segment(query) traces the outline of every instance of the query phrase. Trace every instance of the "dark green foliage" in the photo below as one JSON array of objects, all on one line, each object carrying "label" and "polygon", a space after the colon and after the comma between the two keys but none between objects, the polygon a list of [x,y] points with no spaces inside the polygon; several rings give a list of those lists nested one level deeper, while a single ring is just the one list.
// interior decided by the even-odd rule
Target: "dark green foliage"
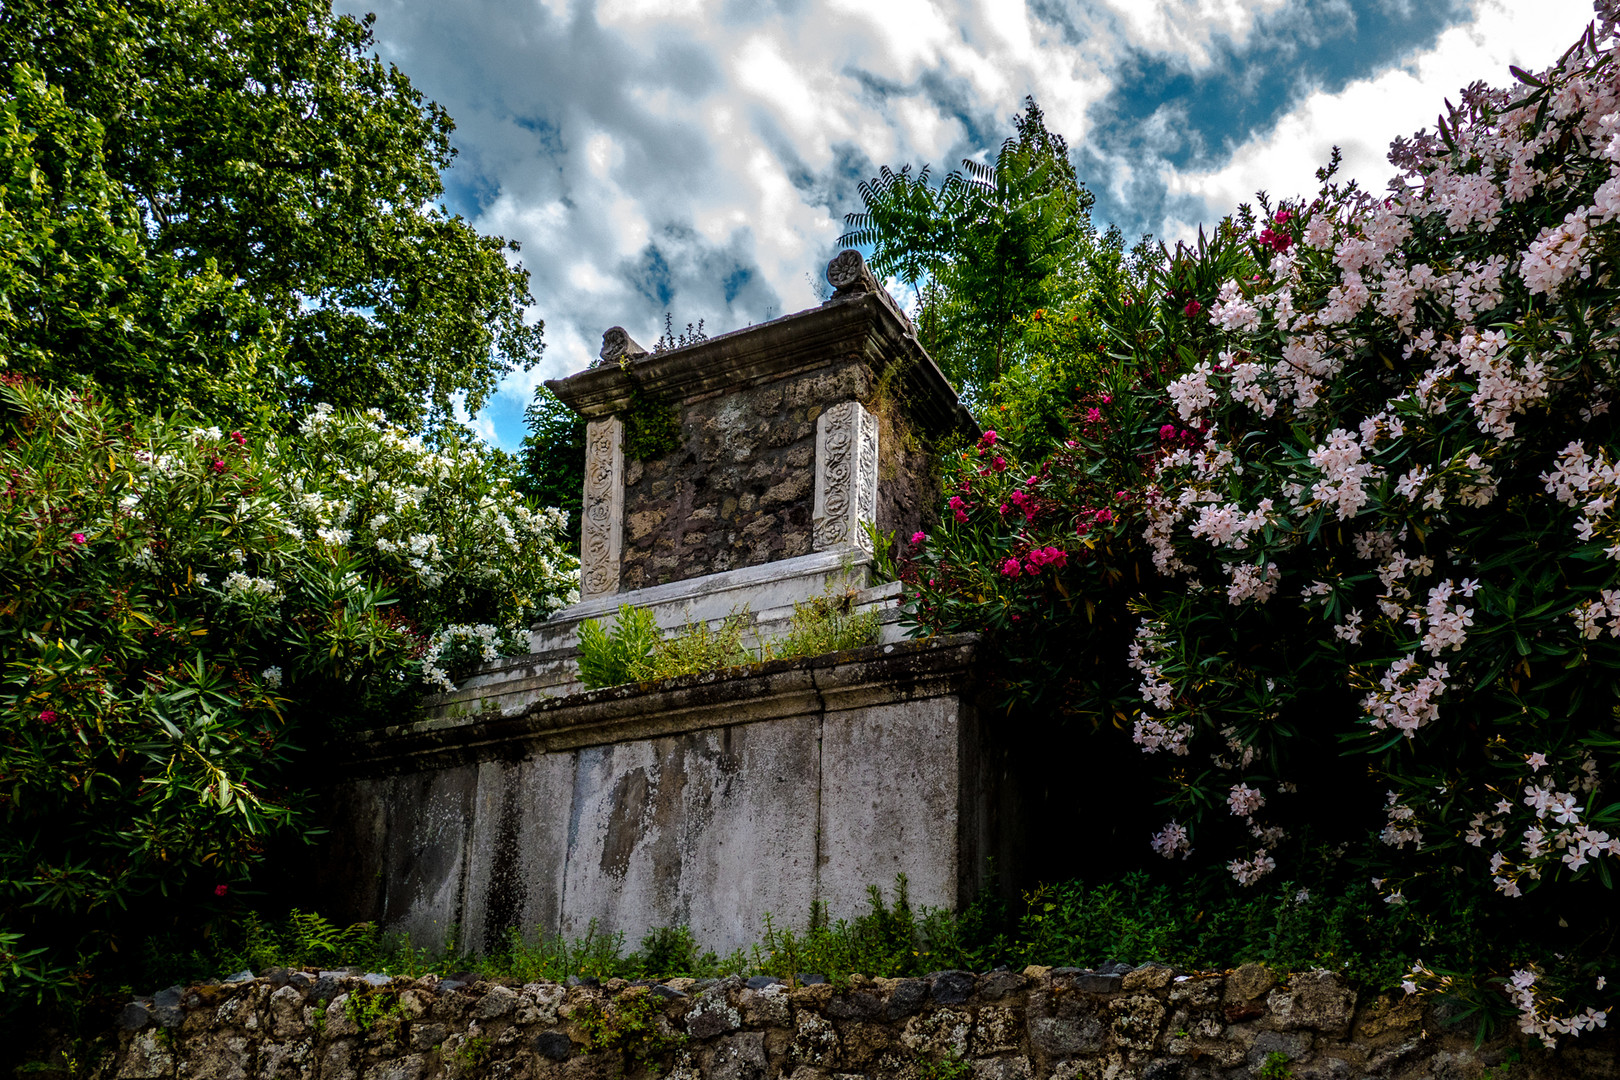
[{"label": "dark green foliage", "polygon": [[581,681],[588,690],[636,681],[638,666],[662,637],[649,610],[622,603],[611,631],[603,628],[597,620],[584,620],[579,629],[579,671]]},{"label": "dark green foliage", "polygon": [[582,504],[587,421],[565,404],[546,386],[540,385],[525,412],[525,422],[529,431],[518,454],[521,467],[515,483],[519,491],[544,506],[557,507],[567,514],[570,551],[578,553],[582,526]]},{"label": "dark green foliage", "polygon": [[[991,386],[1031,355],[1042,354],[1057,342],[1026,335],[1026,328],[1049,312],[1078,333],[1093,329],[1084,314],[1096,276],[1109,276],[1118,263],[1118,238],[1098,239],[1088,217],[1093,198],[1077,180],[1063,138],[1047,131],[1040,108],[1029,98],[1024,111],[1014,119],[1015,134],[1004,142],[993,165],[968,160],[935,187],[929,168],[889,170],[859,187],[865,210],[847,215],[848,230],[838,241],[870,248],[872,269],[880,276],[893,274],[917,292],[919,339],[963,393],[980,406]],[[1095,351],[1065,340],[1055,351],[1068,367],[1095,362]]]},{"label": "dark green foliage", "polygon": [[61,87],[47,83],[38,67],[22,61],[9,69],[9,85],[0,86],[0,307],[0,366],[75,385],[92,372],[117,399],[162,403],[169,408],[206,405],[237,423],[253,417],[279,395],[279,327],[212,264],[189,266],[174,253],[150,250],[134,200],[109,173],[101,121],[68,103]]},{"label": "dark green foliage", "polygon": [[[99,282],[109,295],[33,330],[31,350],[14,366],[74,385],[89,376],[131,400],[168,407],[179,397],[237,424],[260,405],[300,413],[312,402],[381,409],[411,428],[450,423],[454,394],[475,412],[503,372],[538,359],[542,329],[524,323],[528,275],[506,261],[507,244],[430,205],[443,193],[440,172],[452,162],[450,117],[419,94],[402,72],[374,56],[369,21],[334,15],[327,0],[231,0],[202,4],[173,0],[16,0],[0,11],[0,68],[20,79],[27,64],[63,102],[82,140],[43,146],[50,185],[44,204],[68,209],[59,253],[79,274],[67,284],[89,298]],[[104,204],[115,236],[88,235],[78,214]],[[235,376],[249,384],[202,396],[236,352]],[[91,165],[84,182],[106,190],[90,192],[66,164]],[[107,318],[110,303],[133,316],[123,324]],[[39,278],[6,288],[40,295]],[[179,320],[159,297],[177,301]]]},{"label": "dark green foliage", "polygon": [[636,388],[632,393],[629,403],[621,416],[624,423],[624,454],[630,460],[645,461],[655,459],[678,449],[681,444],[681,431],[679,411],[675,404],[657,399]]}]

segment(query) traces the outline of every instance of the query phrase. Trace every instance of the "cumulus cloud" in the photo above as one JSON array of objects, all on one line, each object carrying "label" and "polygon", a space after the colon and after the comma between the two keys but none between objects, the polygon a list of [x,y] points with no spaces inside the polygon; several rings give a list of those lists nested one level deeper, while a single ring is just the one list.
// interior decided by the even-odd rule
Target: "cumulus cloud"
[{"label": "cumulus cloud", "polygon": [[1098,194],[1097,216],[1127,229],[1172,236],[1226,212],[1260,186],[1279,194],[1309,191],[1312,171],[1338,142],[1352,174],[1380,185],[1387,141],[1431,121],[1442,97],[1475,78],[1502,79],[1506,64],[1543,65],[1571,41],[1589,16],[1583,0],[1423,0],[1290,0],[555,0],[384,0],[376,6],[379,49],[455,117],[460,158],[446,178],[450,205],[482,228],[520,241],[548,341],[546,360],[534,373],[511,377],[477,422],[479,432],[508,447],[522,438],[521,413],[536,381],[585,367],[609,325],[622,324],[648,346],[661,330],[664,311],[720,332],[812,305],[845,213],[858,207],[857,185],[884,164],[932,163],[936,170],[993,154],[1026,93],[1038,98],[1051,128],[1068,137],[1081,175]]}]

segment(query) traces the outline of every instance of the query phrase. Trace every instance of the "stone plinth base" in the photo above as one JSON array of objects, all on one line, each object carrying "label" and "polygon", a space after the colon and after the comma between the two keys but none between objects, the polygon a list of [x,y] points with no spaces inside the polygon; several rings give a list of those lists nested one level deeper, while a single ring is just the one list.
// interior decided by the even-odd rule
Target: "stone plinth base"
[{"label": "stone plinth base", "polygon": [[368,734],[329,793],[328,821],[334,831],[325,894],[343,918],[369,919],[435,947],[455,928],[461,949],[489,950],[510,930],[581,937],[589,927],[625,934],[632,946],[651,927],[686,925],[705,947],[728,951],[758,941],[766,913],[801,928],[817,901],[837,917],[863,909],[869,884],[889,887],[903,872],[914,904],[952,908],[972,899],[983,886],[989,860],[1010,871],[1015,824],[999,750],[987,739],[971,699],[973,636],[876,645],[862,650],[541,700],[518,714],[445,715]]}]

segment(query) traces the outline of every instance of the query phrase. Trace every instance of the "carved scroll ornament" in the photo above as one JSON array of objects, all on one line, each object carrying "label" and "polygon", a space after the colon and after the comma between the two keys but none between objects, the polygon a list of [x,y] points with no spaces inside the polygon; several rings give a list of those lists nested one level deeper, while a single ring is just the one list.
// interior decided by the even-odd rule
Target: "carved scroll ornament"
[{"label": "carved scroll ornament", "polygon": [[581,548],[581,599],[613,593],[619,590],[622,544],[624,481],[623,458],[623,423],[617,416],[589,422],[587,429]]},{"label": "carved scroll ornament", "polygon": [[877,419],[856,401],[847,401],[829,407],[818,417],[813,520],[813,546],[817,551],[852,544],[869,549],[870,540],[861,523],[876,521],[878,455]]}]

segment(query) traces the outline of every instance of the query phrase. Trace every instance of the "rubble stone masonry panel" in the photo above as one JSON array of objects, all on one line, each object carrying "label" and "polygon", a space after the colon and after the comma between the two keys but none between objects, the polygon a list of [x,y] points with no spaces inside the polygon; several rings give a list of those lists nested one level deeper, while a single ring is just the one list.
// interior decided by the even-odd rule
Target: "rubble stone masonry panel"
[{"label": "rubble stone masonry panel", "polygon": [[[625,460],[621,592],[807,554],[813,549],[812,523],[817,416],[837,402],[855,400],[871,405],[877,387],[871,368],[853,357],[798,376],[686,404],[682,410],[682,447],[648,462]],[[884,530],[908,533],[922,526],[935,494],[926,459],[893,409],[881,417],[878,524]]]}]

